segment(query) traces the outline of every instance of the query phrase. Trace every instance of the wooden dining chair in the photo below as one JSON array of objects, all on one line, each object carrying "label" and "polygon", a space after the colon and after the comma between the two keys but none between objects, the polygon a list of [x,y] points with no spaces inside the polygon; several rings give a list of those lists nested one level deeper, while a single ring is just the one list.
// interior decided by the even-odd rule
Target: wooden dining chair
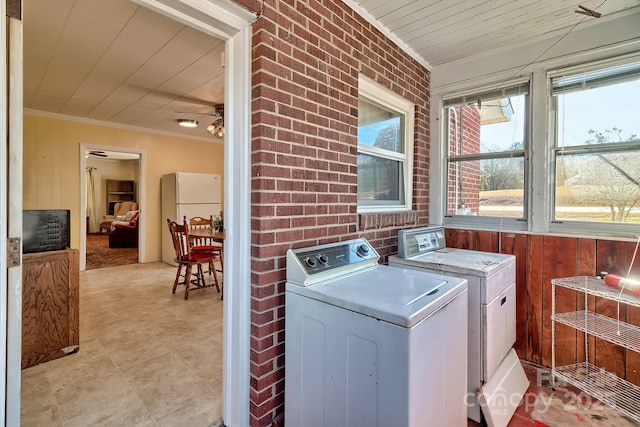
[{"label": "wooden dining chair", "polygon": [[[222,274],[224,269],[223,254],[223,246],[219,243],[207,238],[192,238],[191,239],[193,251],[201,251],[216,252],[219,256],[218,258],[220,262],[220,271]],[[183,221],[188,223],[190,228],[211,228],[213,224],[213,216],[211,215],[208,219],[200,217],[193,217],[187,220],[186,216],[183,217]],[[213,262],[210,266],[209,274],[214,267]]]},{"label": "wooden dining chair", "polygon": [[[213,271],[214,282],[211,284],[206,284],[204,275],[202,265],[212,263],[214,259],[220,256],[219,254],[211,251],[193,251],[189,238],[189,227],[187,223],[179,224],[167,218],[167,223],[176,255],[174,261],[178,264],[178,268],[175,279],[172,292],[175,293],[178,285],[185,285],[185,300],[187,300],[190,291],[215,286],[220,293],[220,288],[217,275],[214,268]],[[192,271],[194,266],[196,267],[195,273]]]}]

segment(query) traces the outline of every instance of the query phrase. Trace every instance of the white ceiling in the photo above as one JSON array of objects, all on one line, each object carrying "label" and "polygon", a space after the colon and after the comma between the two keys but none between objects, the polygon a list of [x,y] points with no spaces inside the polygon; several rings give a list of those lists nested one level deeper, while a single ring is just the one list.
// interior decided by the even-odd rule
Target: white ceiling
[{"label": "white ceiling", "polygon": [[[432,66],[436,66],[479,53],[544,39],[561,37],[569,31],[591,25],[595,25],[604,20],[615,19],[631,13],[639,14],[638,25],[640,29],[640,0],[586,0],[581,2],[565,0],[369,0],[344,0],[364,10]],[[575,12],[581,5],[603,14],[601,18],[589,17]]]},{"label": "white ceiling", "polygon": [[[187,135],[219,142],[207,133],[205,127],[213,121],[214,105],[223,103],[224,71],[222,65],[224,42],[141,7],[128,0],[24,0],[24,107],[28,109]],[[575,26],[587,26],[633,13],[640,17],[640,0],[589,0],[582,2],[557,0],[343,0],[377,21],[376,25],[389,33],[433,67],[471,55],[554,37],[559,38]],[[574,13],[580,4],[604,14],[600,19]],[[177,126],[177,118],[197,119],[201,124],[195,130]]]},{"label": "white ceiling", "polygon": [[[224,103],[222,55],[224,42],[125,0],[24,0],[24,108],[126,125],[213,139],[204,128],[213,121],[214,105]],[[197,119],[201,124],[196,130],[178,127],[177,118]]]}]

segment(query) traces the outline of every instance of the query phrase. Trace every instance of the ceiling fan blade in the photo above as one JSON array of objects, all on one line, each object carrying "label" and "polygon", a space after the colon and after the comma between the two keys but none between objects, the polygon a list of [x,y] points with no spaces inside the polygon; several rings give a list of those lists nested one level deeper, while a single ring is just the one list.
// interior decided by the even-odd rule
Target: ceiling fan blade
[{"label": "ceiling fan blade", "polygon": [[151,94],[166,98],[172,101],[182,102],[188,104],[205,106],[211,108],[215,104],[215,100],[210,100],[192,97],[181,94],[175,93],[160,89],[147,87],[132,83],[126,82],[122,85],[128,87],[135,91],[147,94],[147,95]]},{"label": "ceiling fan blade", "polygon": [[183,114],[202,115],[207,115],[215,117],[222,117],[220,113],[216,112],[217,113],[210,113],[191,111],[174,111],[174,113],[179,114]]}]

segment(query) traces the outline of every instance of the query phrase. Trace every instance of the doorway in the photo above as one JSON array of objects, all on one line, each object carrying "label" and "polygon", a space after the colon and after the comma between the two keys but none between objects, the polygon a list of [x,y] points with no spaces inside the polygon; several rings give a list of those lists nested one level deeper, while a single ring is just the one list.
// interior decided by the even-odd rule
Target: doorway
[{"label": "doorway", "polygon": [[[141,177],[145,175],[141,167],[142,152],[119,151],[112,147],[96,148],[92,146],[80,151],[84,154],[85,166],[80,168],[80,172],[85,174],[85,190],[80,192],[81,206],[86,206],[85,253],[79,255],[84,258],[86,270],[139,263],[139,246],[141,241],[144,245],[145,235],[140,233],[139,227],[142,208],[140,201]],[[135,225],[121,225],[123,220],[129,221]],[[118,231],[112,235],[110,231],[114,231],[118,224]]]},{"label": "doorway", "polygon": [[[161,0],[137,1],[180,21],[226,40],[225,69],[225,90],[228,101],[226,105],[226,141],[234,140],[234,144],[227,144],[224,155],[226,172],[225,193],[238,195],[225,201],[225,211],[227,234],[225,245],[226,270],[225,281],[234,285],[225,292],[224,313],[224,376],[223,380],[224,396],[224,420],[227,425],[247,425],[249,416],[249,383],[249,358],[250,246],[249,222],[250,214],[249,196],[250,192],[250,119],[250,23],[256,16],[231,2],[226,2],[222,6],[212,3],[207,11],[200,11],[195,0],[181,0],[183,6],[179,12],[171,6],[174,2]],[[18,409],[12,404],[7,406],[7,412],[13,412],[12,420],[19,411],[19,399],[10,399],[18,402]],[[19,393],[19,388],[10,388],[6,391],[11,397]],[[19,372],[19,367],[14,364],[7,369],[12,372]],[[19,320],[13,319],[8,324],[19,324]],[[19,343],[9,342],[9,346],[19,346]],[[77,210],[84,213],[86,205]],[[205,24],[202,20],[204,15],[208,15]],[[143,247],[140,256],[144,260]],[[9,304],[17,303],[10,300]],[[144,155],[142,159],[144,170]]]}]

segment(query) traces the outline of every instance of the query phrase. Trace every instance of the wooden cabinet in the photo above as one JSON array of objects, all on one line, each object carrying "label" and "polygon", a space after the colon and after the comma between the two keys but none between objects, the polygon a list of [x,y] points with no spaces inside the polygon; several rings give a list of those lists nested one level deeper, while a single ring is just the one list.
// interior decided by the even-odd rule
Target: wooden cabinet
[{"label": "wooden cabinet", "polygon": [[22,369],[77,352],[79,348],[79,253],[77,248],[57,251],[24,254],[22,272],[22,361]]},{"label": "wooden cabinet", "polygon": [[113,215],[114,211],[114,207],[116,203],[124,201],[136,201],[135,186],[135,181],[131,180],[116,180],[106,179],[106,202],[107,214]]}]

